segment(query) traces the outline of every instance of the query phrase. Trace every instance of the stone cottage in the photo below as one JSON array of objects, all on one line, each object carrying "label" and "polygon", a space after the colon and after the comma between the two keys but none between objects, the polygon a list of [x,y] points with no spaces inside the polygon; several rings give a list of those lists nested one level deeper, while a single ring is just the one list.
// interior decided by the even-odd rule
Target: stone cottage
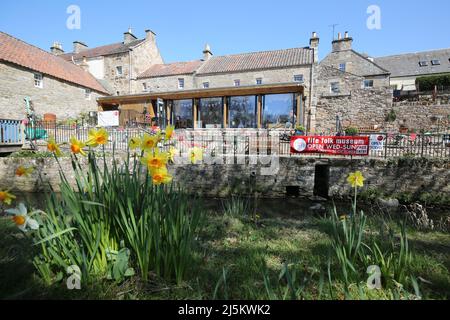
[{"label": "stone cottage", "polygon": [[76,118],[82,113],[86,113],[97,110],[97,98],[108,94],[107,90],[88,72],[81,67],[53,55],[41,49],[26,43],[5,33],[0,32],[0,119],[9,119],[20,120],[26,118],[26,98],[32,102],[36,115],[41,117],[47,113],[56,114],[58,118]]},{"label": "stone cottage", "polygon": [[65,53],[57,42],[51,49],[54,54],[68,61],[84,67],[94,76],[108,88],[111,94],[118,95],[134,94],[133,85],[135,79],[154,64],[162,64],[163,61],[156,43],[156,34],[150,30],[145,31],[146,37],[142,39],[138,39],[130,28],[124,35],[123,41],[117,43],[91,48],[79,40],[73,43],[73,52],[69,53]]}]

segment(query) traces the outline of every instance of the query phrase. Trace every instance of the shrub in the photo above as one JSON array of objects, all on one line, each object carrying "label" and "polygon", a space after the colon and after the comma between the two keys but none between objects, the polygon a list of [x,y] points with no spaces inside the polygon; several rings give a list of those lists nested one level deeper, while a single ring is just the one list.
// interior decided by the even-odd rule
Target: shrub
[{"label": "shrub", "polygon": [[357,136],[355,135],[359,134],[359,129],[355,127],[349,127],[345,129],[345,134],[349,136]]},{"label": "shrub", "polygon": [[430,91],[434,90],[435,86],[439,86],[448,87],[450,86],[450,74],[445,74],[443,75],[430,76],[418,77],[416,80],[416,85],[419,91]]}]

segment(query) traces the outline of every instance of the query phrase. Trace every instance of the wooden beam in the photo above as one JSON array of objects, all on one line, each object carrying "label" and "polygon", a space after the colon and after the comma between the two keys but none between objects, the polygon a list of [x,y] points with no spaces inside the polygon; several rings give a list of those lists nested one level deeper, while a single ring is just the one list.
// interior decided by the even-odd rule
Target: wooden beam
[{"label": "wooden beam", "polygon": [[121,96],[117,96],[103,97],[98,99],[99,105],[105,104],[129,102],[133,102],[147,100],[155,100],[159,98],[167,100],[173,100],[192,99],[216,97],[257,95],[266,94],[298,93],[304,93],[304,87],[299,84],[280,84],[278,85],[269,85],[241,87],[218,88],[206,89],[201,89],[181,91],[155,93]]},{"label": "wooden beam", "polygon": [[194,122],[193,125],[194,129],[197,128],[197,122],[198,114],[197,101],[198,101],[197,99],[193,99],[193,118]]},{"label": "wooden beam", "polygon": [[227,97],[224,97],[223,100],[223,127],[225,128],[229,127],[227,126],[228,122],[228,110],[227,101]]},{"label": "wooden beam", "polygon": [[262,97],[263,96],[259,95],[257,97],[257,127],[258,129],[262,127],[262,122],[261,124],[262,116]]}]

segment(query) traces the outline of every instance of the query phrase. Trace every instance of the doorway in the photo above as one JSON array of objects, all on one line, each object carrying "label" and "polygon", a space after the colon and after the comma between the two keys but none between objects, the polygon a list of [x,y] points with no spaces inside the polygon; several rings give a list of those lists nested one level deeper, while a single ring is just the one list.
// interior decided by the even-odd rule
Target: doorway
[{"label": "doorway", "polygon": [[330,166],[328,165],[317,164],[315,167],[314,189],[314,195],[317,196],[325,198],[329,198],[329,184],[330,170]]}]

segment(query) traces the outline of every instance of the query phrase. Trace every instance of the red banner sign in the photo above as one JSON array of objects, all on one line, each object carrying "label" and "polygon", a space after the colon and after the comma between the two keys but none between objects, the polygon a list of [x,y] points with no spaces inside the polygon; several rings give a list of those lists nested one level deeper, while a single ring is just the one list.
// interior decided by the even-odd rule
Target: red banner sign
[{"label": "red banner sign", "polygon": [[369,136],[297,136],[293,136],[290,143],[291,149],[291,153],[314,153],[338,155],[369,156]]}]

